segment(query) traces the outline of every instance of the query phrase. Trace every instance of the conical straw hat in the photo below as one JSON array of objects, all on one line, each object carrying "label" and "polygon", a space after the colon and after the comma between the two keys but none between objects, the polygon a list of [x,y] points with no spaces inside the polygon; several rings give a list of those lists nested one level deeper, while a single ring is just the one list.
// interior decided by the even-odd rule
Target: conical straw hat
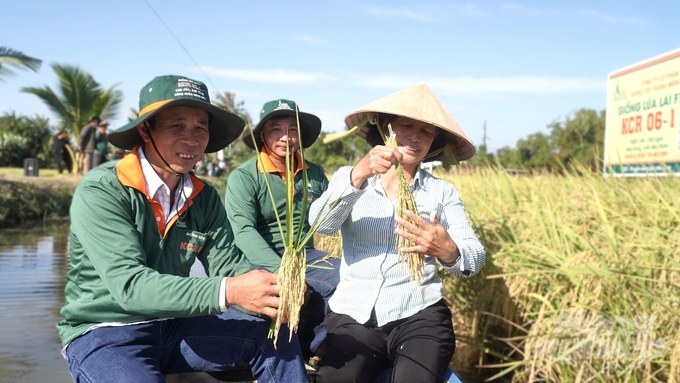
[{"label": "conical straw hat", "polygon": [[370,113],[385,113],[409,118],[427,123],[452,134],[450,135],[440,135],[437,139],[448,140],[447,145],[451,145],[455,151],[458,161],[466,160],[474,156],[476,151],[474,146],[453,117],[425,84],[422,84],[407,88],[389,96],[379,99],[352,112],[344,119],[348,128],[358,127],[357,135],[365,138],[368,131],[374,126],[369,122],[364,121]]}]

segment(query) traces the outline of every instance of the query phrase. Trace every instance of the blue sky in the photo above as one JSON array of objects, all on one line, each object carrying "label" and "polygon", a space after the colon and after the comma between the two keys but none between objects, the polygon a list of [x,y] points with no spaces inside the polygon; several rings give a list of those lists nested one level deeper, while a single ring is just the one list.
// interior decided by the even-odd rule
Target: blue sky
[{"label": "blue sky", "polygon": [[[548,133],[547,125],[583,107],[599,110],[606,108],[606,80],[609,73],[680,47],[680,1],[486,1],[468,2],[446,1],[210,1],[206,0],[180,1],[140,0],[94,1],[0,0],[0,44],[44,61],[39,73],[20,71],[0,84],[0,113],[13,111],[25,115],[41,114],[57,120],[36,96],[20,92],[22,86],[58,86],[51,63],[76,65],[88,71],[106,88],[118,83],[126,98],[117,118],[111,121],[114,129],[126,123],[130,107],[137,108],[139,89],[156,75],[177,74],[204,81],[212,92],[233,91],[257,123],[261,106],[271,99],[284,98],[297,100],[302,110],[319,115],[325,132],[345,130],[343,120],[352,110],[411,85],[426,83],[449,110],[475,145],[482,143],[485,121],[489,150],[515,145],[518,140],[538,132]],[[172,31],[172,35],[150,8],[154,9]]]}]

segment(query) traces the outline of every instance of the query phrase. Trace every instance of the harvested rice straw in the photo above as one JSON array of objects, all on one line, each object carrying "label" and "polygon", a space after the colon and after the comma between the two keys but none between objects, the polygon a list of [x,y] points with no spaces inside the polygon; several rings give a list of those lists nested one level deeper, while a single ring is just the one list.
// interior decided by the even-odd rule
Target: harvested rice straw
[{"label": "harvested rice straw", "polygon": [[[276,321],[272,321],[267,337],[274,339],[275,349],[281,324],[288,323],[289,331],[289,343],[292,339],[292,333],[297,331],[300,317],[300,310],[304,302],[305,291],[306,261],[306,252],[305,245],[312,237],[322,220],[317,220],[311,227],[306,237],[301,237],[306,218],[308,195],[308,189],[303,187],[303,194],[300,219],[296,230],[295,222],[293,222],[294,210],[295,184],[294,165],[287,146],[286,153],[285,185],[286,189],[286,208],[285,233],[277,214],[277,221],[284,243],[284,253],[282,257],[278,275],[279,303],[278,315]],[[275,199],[268,178],[265,173],[264,178],[269,194],[272,205],[276,206]],[[302,172],[304,185],[308,184],[306,168],[302,165]],[[303,164],[305,163],[302,139],[300,136],[300,154]],[[250,134],[256,149],[257,145],[251,128]],[[299,117],[296,112],[297,123],[299,127]],[[266,155],[259,151],[258,156]],[[309,267],[324,267],[313,265]],[[296,231],[298,236],[293,236]],[[258,161],[259,167],[262,162]]]},{"label": "harvested rice straw", "polygon": [[289,336],[289,343],[292,339],[293,331],[297,332],[297,328],[300,320],[300,310],[304,302],[306,266],[306,251],[304,247],[298,250],[293,246],[286,246],[282,259],[278,277],[278,284],[280,291],[279,313],[276,322],[272,322],[269,333],[269,338],[274,338],[274,347],[276,344],[280,328],[283,323],[288,323],[290,329]]},{"label": "harvested rice straw", "polygon": [[[409,210],[418,215],[417,205],[415,201],[409,185],[403,173],[403,169],[398,161],[395,166],[398,179],[397,215],[411,223],[415,222],[405,215],[405,211]],[[401,248],[414,246],[415,243],[397,234],[397,240],[398,258],[399,262],[406,262],[409,269],[410,279],[416,281],[419,285],[422,280],[422,269],[424,266],[424,255],[413,253],[403,253]],[[385,142],[387,146],[397,147],[396,136],[388,122],[389,135]],[[379,123],[377,125],[381,132],[382,137],[386,137],[383,133]],[[398,225],[399,229],[406,230],[402,225]]]}]

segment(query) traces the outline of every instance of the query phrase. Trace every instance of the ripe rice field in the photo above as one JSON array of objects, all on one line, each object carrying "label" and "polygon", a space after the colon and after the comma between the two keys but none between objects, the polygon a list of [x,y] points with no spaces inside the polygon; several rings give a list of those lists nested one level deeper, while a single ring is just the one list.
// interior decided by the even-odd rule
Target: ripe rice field
[{"label": "ripe rice field", "polygon": [[[680,199],[680,179],[674,176],[660,177],[616,178],[582,172],[578,175],[536,174],[532,176],[516,176],[491,169],[468,173],[458,172],[437,175],[454,183],[460,192],[472,223],[487,251],[487,263],[480,274],[467,280],[444,276],[445,294],[454,312],[457,347],[453,362],[454,369],[481,381],[514,382],[678,382],[680,375]],[[334,237],[317,238],[317,245],[338,254],[340,250],[339,238]]]}]

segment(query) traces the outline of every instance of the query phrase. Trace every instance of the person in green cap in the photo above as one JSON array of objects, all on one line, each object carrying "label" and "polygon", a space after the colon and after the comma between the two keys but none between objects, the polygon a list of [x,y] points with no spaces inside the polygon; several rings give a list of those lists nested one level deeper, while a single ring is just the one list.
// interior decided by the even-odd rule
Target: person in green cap
[{"label": "person in green cap", "polygon": [[[295,189],[293,222],[299,222],[302,214],[303,188],[307,188],[309,204],[326,190],[329,181],[320,165],[307,161],[303,164],[299,149],[311,146],[319,136],[322,124],[318,116],[300,111],[295,102],[283,99],[265,102],[260,114],[260,121],[252,131],[255,142],[247,135],[243,142],[259,153],[232,171],[228,180],[225,201],[228,217],[235,234],[235,242],[254,267],[278,272],[284,250],[284,244],[276,218],[285,223],[286,211],[285,167],[287,155],[294,163],[294,177]],[[328,257],[327,253],[315,249],[311,239],[306,245],[307,264],[320,263],[324,268],[308,267],[306,275],[309,297],[300,314],[298,334],[305,360],[312,358],[325,338],[323,319],[328,309],[327,303],[339,281],[339,259]],[[305,213],[302,237],[306,236],[311,227]],[[276,203],[274,208],[264,178],[267,177]],[[301,169],[305,166],[307,174],[306,186]]]},{"label": "person in green cap", "polygon": [[[74,381],[110,382],[165,382],[164,375],[196,371],[217,372],[248,366],[259,382],[307,382],[299,345],[295,342],[279,342],[276,348],[267,336],[272,318],[276,318],[279,301],[276,275],[266,270],[254,270],[234,245],[234,237],[219,195],[214,188],[189,173],[204,153],[220,151],[239,136],[245,124],[240,117],[211,104],[207,87],[201,82],[178,76],[163,76],[155,78],[141,89],[139,100],[139,117],[107,136],[114,147],[131,151],[122,160],[106,162],[83,177],[74,194],[71,207],[70,270],[67,275],[63,319],[57,326]],[[190,270],[197,258],[202,264],[208,277],[190,277]],[[253,316],[230,306],[237,306],[262,316]]]}]

